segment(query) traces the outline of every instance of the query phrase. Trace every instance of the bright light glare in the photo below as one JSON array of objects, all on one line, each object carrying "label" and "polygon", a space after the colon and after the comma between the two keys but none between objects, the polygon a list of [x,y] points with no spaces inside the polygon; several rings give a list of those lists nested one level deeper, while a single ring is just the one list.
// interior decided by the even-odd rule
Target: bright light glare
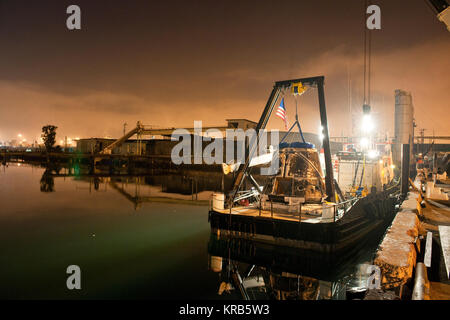
[{"label": "bright light glare", "polygon": [[374,128],[374,124],[371,116],[367,114],[365,115],[363,115],[362,122],[362,127],[361,127],[363,132],[367,133],[371,132]]},{"label": "bright light glare", "polygon": [[378,155],[378,151],[376,150],[369,150],[368,153],[368,157],[372,159],[376,158]]},{"label": "bright light glare", "polygon": [[394,169],[395,167],[396,166],[392,164],[390,167],[392,168],[390,169]]},{"label": "bright light glare", "polygon": [[362,138],[361,137],[360,144],[362,148],[366,148],[369,144],[369,140],[366,138]]},{"label": "bright light glare", "polygon": [[323,130],[323,126],[320,126],[319,129],[319,138],[322,142],[324,138]]}]

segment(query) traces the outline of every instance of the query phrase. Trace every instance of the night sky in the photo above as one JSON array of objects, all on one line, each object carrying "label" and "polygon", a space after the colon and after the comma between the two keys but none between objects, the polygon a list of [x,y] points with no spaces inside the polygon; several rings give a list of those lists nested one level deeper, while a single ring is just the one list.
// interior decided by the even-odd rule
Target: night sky
[{"label": "night sky", "polygon": [[[15,138],[20,132],[30,141],[40,136],[41,127],[46,124],[58,125],[58,140],[65,135],[72,137],[119,136],[126,121],[130,127],[139,120],[146,124],[164,127],[193,127],[193,120],[203,120],[205,125],[224,125],[227,118],[246,118],[257,121],[267,100],[274,81],[300,77],[324,75],[326,99],[331,136],[350,134],[350,107],[360,112],[363,101],[363,38],[365,19],[364,0],[280,1],[79,1],[46,1],[0,0],[0,141]],[[372,31],[372,110],[382,119],[378,125],[379,129],[393,136],[394,90],[400,89],[412,91],[417,128],[427,128],[426,134],[450,135],[448,120],[450,93],[450,34],[423,0],[372,1],[381,7],[381,30]],[[309,92],[300,98],[300,120],[307,131],[316,132],[319,124],[315,92]],[[75,3],[81,7],[81,30],[69,31],[66,27],[66,7]],[[283,128],[283,122],[274,116],[269,123],[270,128]],[[287,99],[287,108],[290,119],[294,118],[294,101]],[[349,82],[352,86],[349,100]]]}]

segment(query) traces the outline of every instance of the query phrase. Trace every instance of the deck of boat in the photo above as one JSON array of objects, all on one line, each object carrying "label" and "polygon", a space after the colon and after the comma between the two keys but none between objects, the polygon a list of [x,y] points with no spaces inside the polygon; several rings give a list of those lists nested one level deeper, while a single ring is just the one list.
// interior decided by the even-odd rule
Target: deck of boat
[{"label": "deck of boat", "polygon": [[[326,223],[335,222],[334,218],[324,218],[321,214],[313,213],[307,211],[303,212],[299,215],[298,213],[285,213],[275,212],[268,210],[261,210],[257,207],[247,206],[237,206],[230,209],[221,209],[213,208],[212,211],[223,214],[232,215],[238,215],[242,216],[255,217],[267,219],[288,221],[299,222],[303,222],[315,224],[318,223]],[[317,206],[316,210],[318,208],[322,208],[322,206]]]}]

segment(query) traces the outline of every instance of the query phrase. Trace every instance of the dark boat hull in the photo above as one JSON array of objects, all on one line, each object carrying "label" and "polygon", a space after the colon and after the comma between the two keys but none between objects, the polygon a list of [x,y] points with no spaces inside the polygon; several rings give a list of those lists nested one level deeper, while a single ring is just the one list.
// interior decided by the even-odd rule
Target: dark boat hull
[{"label": "dark boat hull", "polygon": [[395,206],[399,201],[395,194],[396,190],[392,189],[388,191],[379,192],[360,199],[354,204],[342,218],[335,222],[325,223],[309,223],[234,214],[230,215],[213,211],[209,211],[209,221],[213,232],[223,233],[225,231],[229,236],[282,246],[295,247],[319,252],[336,253],[345,250],[365,240],[369,234],[384,233],[394,218],[396,211]]}]

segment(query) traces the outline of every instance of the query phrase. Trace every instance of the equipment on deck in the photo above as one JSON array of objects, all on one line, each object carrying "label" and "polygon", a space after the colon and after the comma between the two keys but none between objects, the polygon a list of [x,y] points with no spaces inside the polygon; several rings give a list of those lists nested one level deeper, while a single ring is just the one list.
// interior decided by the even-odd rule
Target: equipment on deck
[{"label": "equipment on deck", "polygon": [[[325,182],[326,196],[329,201],[334,201],[335,195],[333,172],[331,160],[331,154],[328,129],[328,125],[326,111],[324,91],[324,76],[317,76],[319,77],[304,78],[281,81],[276,82],[270,95],[256,128],[256,132],[259,134],[260,130],[264,130],[283,89],[295,88],[299,94],[304,88],[304,86],[312,87],[316,87],[318,91],[319,111],[320,111],[321,123],[323,130],[323,145],[325,160],[325,167],[326,171]],[[259,188],[251,174],[250,162],[254,155],[258,147],[258,143],[248,146],[248,152],[246,152],[246,159],[244,164],[238,171],[233,182],[231,193],[228,198],[228,204],[230,208],[233,206],[236,196],[240,189],[245,179],[248,178],[258,191]],[[293,125],[298,124],[297,120]]]}]

